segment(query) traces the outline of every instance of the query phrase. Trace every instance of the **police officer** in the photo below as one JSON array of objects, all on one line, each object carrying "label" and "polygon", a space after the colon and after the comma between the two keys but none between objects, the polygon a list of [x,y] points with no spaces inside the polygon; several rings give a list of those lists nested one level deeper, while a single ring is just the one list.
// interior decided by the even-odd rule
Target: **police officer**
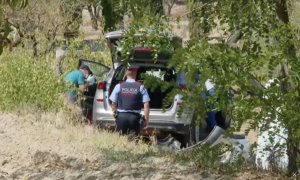
[{"label": "police officer", "polygon": [[126,78],[127,78],[125,82],[120,83],[116,85],[110,97],[111,102],[112,100],[112,105],[111,105],[113,113],[116,118],[116,130],[122,134],[133,134],[137,136],[139,134],[140,130],[141,109],[144,108],[144,122],[143,126],[145,130],[148,126],[149,118],[149,103],[150,99],[146,89],[140,82],[135,81],[136,77],[137,69],[130,68],[125,71]]}]

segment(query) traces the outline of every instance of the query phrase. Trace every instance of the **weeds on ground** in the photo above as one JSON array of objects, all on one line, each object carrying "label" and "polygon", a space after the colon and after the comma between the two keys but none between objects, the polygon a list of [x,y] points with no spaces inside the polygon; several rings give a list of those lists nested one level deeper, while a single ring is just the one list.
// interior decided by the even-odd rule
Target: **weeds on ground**
[{"label": "weeds on ground", "polygon": [[198,148],[184,153],[178,154],[175,155],[174,159],[179,162],[193,162],[199,168],[205,171],[210,172],[224,174],[229,174],[231,175],[236,174],[246,168],[246,164],[245,160],[241,157],[236,157],[235,161],[230,163],[223,164],[221,161],[222,156],[226,151],[230,151],[231,147],[227,145],[223,144],[218,144],[212,147],[205,145],[202,146]]},{"label": "weeds on ground", "polygon": [[145,158],[153,156],[161,156],[161,152],[158,149],[158,148],[152,145],[147,144],[140,139],[134,140],[128,140],[128,138],[129,137],[120,135],[117,133],[106,131],[100,130],[101,137],[102,138],[95,141],[93,146],[94,150],[94,151],[98,151],[103,152],[108,160],[115,161],[120,162],[118,161],[127,162],[137,162]]}]

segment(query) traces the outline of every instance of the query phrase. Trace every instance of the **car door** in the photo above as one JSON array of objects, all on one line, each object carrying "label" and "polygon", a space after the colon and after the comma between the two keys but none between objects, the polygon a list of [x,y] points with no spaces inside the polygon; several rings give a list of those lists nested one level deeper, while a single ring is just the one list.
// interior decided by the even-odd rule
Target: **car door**
[{"label": "car door", "polygon": [[100,63],[88,60],[82,59],[79,60],[78,68],[83,64],[88,66],[93,74],[96,80],[94,84],[89,85],[87,91],[83,93],[83,97],[80,102],[81,108],[82,108],[82,112],[85,117],[89,117],[92,116],[93,103],[95,94],[97,87],[98,82],[99,82],[103,81],[106,76],[106,75],[110,70],[111,68],[107,66]]}]

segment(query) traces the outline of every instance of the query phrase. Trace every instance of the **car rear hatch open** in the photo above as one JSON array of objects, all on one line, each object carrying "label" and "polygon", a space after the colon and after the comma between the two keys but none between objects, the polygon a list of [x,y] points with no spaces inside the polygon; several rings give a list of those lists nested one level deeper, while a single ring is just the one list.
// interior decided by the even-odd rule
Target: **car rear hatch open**
[{"label": "car rear hatch open", "polygon": [[[171,55],[170,51],[164,51],[157,53],[157,57],[153,58],[153,49],[146,47],[138,47],[138,46],[132,48],[133,54],[133,56],[130,62],[146,63],[150,63],[151,61],[154,63],[165,63],[169,60]],[[120,42],[125,35],[125,31],[113,31],[115,32],[110,32],[104,35],[107,40],[108,46],[110,50],[112,57],[112,63],[116,68],[116,63],[120,63],[123,60],[120,55],[120,48],[119,46]],[[182,38],[170,33],[170,40],[174,47],[174,48],[181,47],[182,45]],[[135,36],[140,36],[143,34],[136,33]]]}]

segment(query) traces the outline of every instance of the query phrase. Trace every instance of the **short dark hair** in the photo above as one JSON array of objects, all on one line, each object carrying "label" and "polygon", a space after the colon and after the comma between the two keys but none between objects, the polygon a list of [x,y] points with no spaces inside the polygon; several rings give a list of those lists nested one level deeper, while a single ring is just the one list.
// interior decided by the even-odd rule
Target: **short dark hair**
[{"label": "short dark hair", "polygon": [[83,64],[81,65],[80,65],[79,69],[82,69],[90,71],[89,67],[87,65]]},{"label": "short dark hair", "polygon": [[125,73],[126,76],[132,76],[137,75],[137,68],[128,68]]}]

